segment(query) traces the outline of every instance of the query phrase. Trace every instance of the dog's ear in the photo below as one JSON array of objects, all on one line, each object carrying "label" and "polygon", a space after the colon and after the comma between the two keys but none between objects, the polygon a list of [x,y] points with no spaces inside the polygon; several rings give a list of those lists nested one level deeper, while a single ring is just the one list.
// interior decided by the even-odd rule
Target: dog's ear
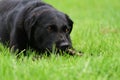
[{"label": "dog's ear", "polygon": [[32,32],[34,31],[35,27],[35,23],[37,22],[37,18],[35,14],[33,13],[31,14],[29,14],[27,18],[25,20],[24,24],[26,32],[27,32],[28,38],[30,40],[32,36]]},{"label": "dog's ear", "polygon": [[65,14],[68,24],[70,27],[70,33],[71,33],[73,26],[73,22],[67,14]]}]

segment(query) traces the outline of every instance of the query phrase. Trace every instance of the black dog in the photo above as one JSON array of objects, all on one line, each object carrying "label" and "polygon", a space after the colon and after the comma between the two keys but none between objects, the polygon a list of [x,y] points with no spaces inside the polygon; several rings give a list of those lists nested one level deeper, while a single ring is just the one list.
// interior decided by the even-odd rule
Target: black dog
[{"label": "black dog", "polygon": [[50,5],[45,3],[38,0],[2,0],[4,1],[0,1],[0,41],[3,43],[9,42],[11,48],[14,48],[14,50],[19,49],[20,51],[26,49],[27,47],[31,47],[31,48],[40,52],[42,51],[42,52],[47,50],[51,51],[54,45],[58,50],[60,50],[64,51],[68,48],[72,48],[72,45],[70,37],[71,29],[72,31],[73,22],[67,15],[57,10]]}]

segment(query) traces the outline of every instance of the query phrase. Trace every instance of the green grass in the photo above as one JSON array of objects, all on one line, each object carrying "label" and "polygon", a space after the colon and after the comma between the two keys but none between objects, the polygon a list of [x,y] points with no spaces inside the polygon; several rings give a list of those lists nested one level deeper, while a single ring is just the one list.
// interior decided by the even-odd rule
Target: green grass
[{"label": "green grass", "polygon": [[[9,49],[1,45],[0,46],[0,80],[120,80],[120,4],[119,6],[120,1],[118,0],[63,0],[65,1],[59,0],[43,0],[46,2],[53,5],[55,7],[59,10],[68,14],[73,19],[74,23],[73,32],[72,30],[71,36],[74,48],[80,51],[84,52],[84,56],[81,57],[75,56],[74,57],[66,55],[64,56],[59,56],[51,55],[51,57],[43,57],[37,60],[33,61],[32,56],[28,57],[21,57],[20,59],[16,59],[15,55],[11,55]],[[92,56],[90,55],[93,54]]]}]

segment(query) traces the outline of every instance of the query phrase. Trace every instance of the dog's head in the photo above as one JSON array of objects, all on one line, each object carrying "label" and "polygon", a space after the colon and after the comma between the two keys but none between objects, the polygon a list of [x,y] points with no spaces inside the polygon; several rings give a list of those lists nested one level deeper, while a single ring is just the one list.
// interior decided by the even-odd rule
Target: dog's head
[{"label": "dog's head", "polygon": [[37,50],[42,51],[48,50],[51,51],[54,46],[56,48],[63,51],[67,49],[67,48],[71,48],[72,46],[71,40],[70,38],[70,34],[72,30],[73,22],[67,15],[63,13],[58,11],[50,6],[41,6],[43,7],[38,7],[34,9],[31,11],[26,19],[26,23],[25,23],[27,27],[26,31],[27,31],[28,36],[30,45],[31,47]]}]

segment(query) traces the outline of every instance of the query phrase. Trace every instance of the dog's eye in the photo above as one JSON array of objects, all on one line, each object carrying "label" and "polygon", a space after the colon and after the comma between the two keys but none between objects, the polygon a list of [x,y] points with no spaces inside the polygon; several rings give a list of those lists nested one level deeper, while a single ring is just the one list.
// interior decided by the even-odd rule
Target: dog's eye
[{"label": "dog's eye", "polygon": [[56,26],[54,25],[49,25],[47,28],[48,33],[49,32],[51,32],[54,31],[52,32],[57,31]]},{"label": "dog's eye", "polygon": [[70,30],[67,26],[63,26],[63,28],[62,28],[65,33],[69,33],[70,31]]},{"label": "dog's eye", "polygon": [[67,33],[69,33],[70,29],[66,28],[65,31]]},{"label": "dog's eye", "polygon": [[51,32],[52,31],[52,27],[50,26],[48,26],[47,29],[48,32]]},{"label": "dog's eye", "polygon": [[70,29],[66,27],[64,27],[63,30],[65,33],[69,33],[70,31]]}]

